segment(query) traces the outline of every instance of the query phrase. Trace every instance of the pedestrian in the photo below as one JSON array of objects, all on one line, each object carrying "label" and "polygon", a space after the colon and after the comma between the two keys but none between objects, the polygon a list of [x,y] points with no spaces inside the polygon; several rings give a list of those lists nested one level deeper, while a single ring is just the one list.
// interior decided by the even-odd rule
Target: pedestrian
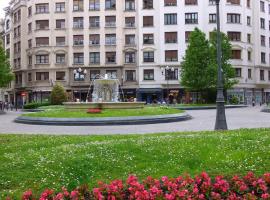
[{"label": "pedestrian", "polygon": [[253,98],[252,103],[253,108],[255,105],[255,100]]}]

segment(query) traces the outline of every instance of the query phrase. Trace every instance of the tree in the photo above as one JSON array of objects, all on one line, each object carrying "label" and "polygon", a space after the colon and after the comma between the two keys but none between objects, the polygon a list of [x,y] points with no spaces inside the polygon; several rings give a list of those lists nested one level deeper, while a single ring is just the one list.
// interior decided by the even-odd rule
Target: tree
[{"label": "tree", "polygon": [[5,51],[0,41],[0,88],[4,88],[5,87],[13,80],[14,76],[11,70],[11,69],[8,56],[7,56]]},{"label": "tree", "polygon": [[54,105],[60,105],[67,101],[67,97],[66,93],[64,89],[61,85],[57,84],[53,87],[53,89],[51,93],[51,104]]},{"label": "tree", "polygon": [[206,38],[205,34],[196,27],[193,32],[190,34],[189,43],[185,56],[183,60],[181,71],[181,83],[187,90],[192,91],[200,92],[207,89],[212,86],[208,79],[214,78],[209,75],[209,66],[211,62],[211,54],[209,41]]},{"label": "tree", "polygon": [[[221,62],[222,66],[223,76],[224,89],[226,90],[232,88],[235,84],[239,83],[235,77],[235,70],[231,64],[230,65],[231,54],[232,48],[229,39],[226,34],[222,33],[221,34],[221,41],[222,55]],[[216,89],[217,81],[217,69],[218,71],[217,62],[217,32],[216,30],[211,33],[210,42],[211,58],[212,56],[211,64],[209,67],[209,73],[213,74],[212,78],[211,80],[214,88]]]}]

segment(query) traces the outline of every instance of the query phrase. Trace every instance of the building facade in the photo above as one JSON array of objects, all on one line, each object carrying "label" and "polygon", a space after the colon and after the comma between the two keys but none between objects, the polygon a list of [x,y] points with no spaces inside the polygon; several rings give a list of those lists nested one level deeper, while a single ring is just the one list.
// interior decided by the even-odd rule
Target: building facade
[{"label": "building facade", "polygon": [[[62,84],[68,93],[70,100],[79,99],[85,101],[90,90],[91,94],[91,82],[100,74],[105,74],[118,79],[126,100],[138,99],[149,103],[166,101],[173,102],[182,102],[189,101],[193,94],[185,94],[184,89],[179,83],[179,77],[181,70],[181,62],[188,44],[189,33],[197,26],[209,36],[216,26],[216,14],[215,0],[164,0],[160,1],[148,0],[26,0],[11,0],[9,7],[5,9],[6,13],[5,24],[5,48],[10,56],[10,60],[16,79],[7,90],[9,100],[19,105],[29,101],[43,101],[47,99],[53,86],[58,83]],[[270,90],[270,0],[257,1],[245,0],[221,0],[221,30],[227,33],[232,43],[232,63],[235,68],[239,84],[233,89],[228,92],[228,97],[233,95],[238,96],[241,102],[250,104],[254,98],[258,104],[269,100]]]}]

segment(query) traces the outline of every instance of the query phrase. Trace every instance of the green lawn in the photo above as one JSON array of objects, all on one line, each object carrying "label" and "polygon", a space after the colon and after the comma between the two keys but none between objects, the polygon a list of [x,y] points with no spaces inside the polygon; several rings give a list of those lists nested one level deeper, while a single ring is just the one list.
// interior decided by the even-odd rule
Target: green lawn
[{"label": "green lawn", "polygon": [[46,117],[67,118],[76,118],[107,117],[113,117],[140,116],[159,115],[168,114],[174,114],[184,112],[173,108],[163,107],[146,107],[142,109],[108,109],[102,110],[102,113],[96,114],[90,114],[85,111],[68,111],[63,108],[64,107],[49,107],[44,110],[46,111],[41,112],[25,114],[22,116],[41,117]]},{"label": "green lawn", "polygon": [[3,194],[12,193],[16,196],[23,191],[30,188],[37,192],[47,187],[60,190],[61,186],[67,186],[70,190],[80,184],[87,183],[91,186],[95,185],[98,180],[102,180],[107,181],[118,178],[125,178],[130,174],[137,174],[141,179],[150,175],[154,177],[160,177],[164,175],[175,177],[187,171],[192,175],[205,171],[212,175],[222,174],[229,177],[233,174],[244,174],[248,171],[254,171],[258,176],[270,170],[270,129],[253,129],[251,130],[240,130],[224,132],[200,132],[172,133],[149,135],[126,135],[104,136],[52,136],[30,135],[0,135],[0,199],[3,199]]}]

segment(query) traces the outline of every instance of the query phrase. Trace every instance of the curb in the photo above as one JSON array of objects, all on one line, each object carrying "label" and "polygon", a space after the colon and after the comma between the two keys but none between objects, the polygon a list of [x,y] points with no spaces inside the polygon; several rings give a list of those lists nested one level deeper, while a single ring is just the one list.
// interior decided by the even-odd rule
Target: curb
[{"label": "curb", "polygon": [[[207,110],[216,109],[216,106],[204,106],[190,107],[186,106],[188,107],[173,107],[173,108],[181,110]],[[225,106],[226,109],[241,108],[245,108],[249,106],[243,105],[229,105]]]},{"label": "curb", "polygon": [[17,123],[36,125],[43,125],[66,126],[96,126],[119,125],[135,125],[140,124],[142,125],[151,124],[166,123],[184,121],[191,119],[192,117],[186,113],[181,113],[177,114],[164,115],[148,116],[143,116],[121,117],[115,117],[93,118],[55,118],[31,117],[21,116],[13,120]]},{"label": "curb", "polygon": [[261,112],[270,113],[270,108],[266,107],[262,108]]}]

